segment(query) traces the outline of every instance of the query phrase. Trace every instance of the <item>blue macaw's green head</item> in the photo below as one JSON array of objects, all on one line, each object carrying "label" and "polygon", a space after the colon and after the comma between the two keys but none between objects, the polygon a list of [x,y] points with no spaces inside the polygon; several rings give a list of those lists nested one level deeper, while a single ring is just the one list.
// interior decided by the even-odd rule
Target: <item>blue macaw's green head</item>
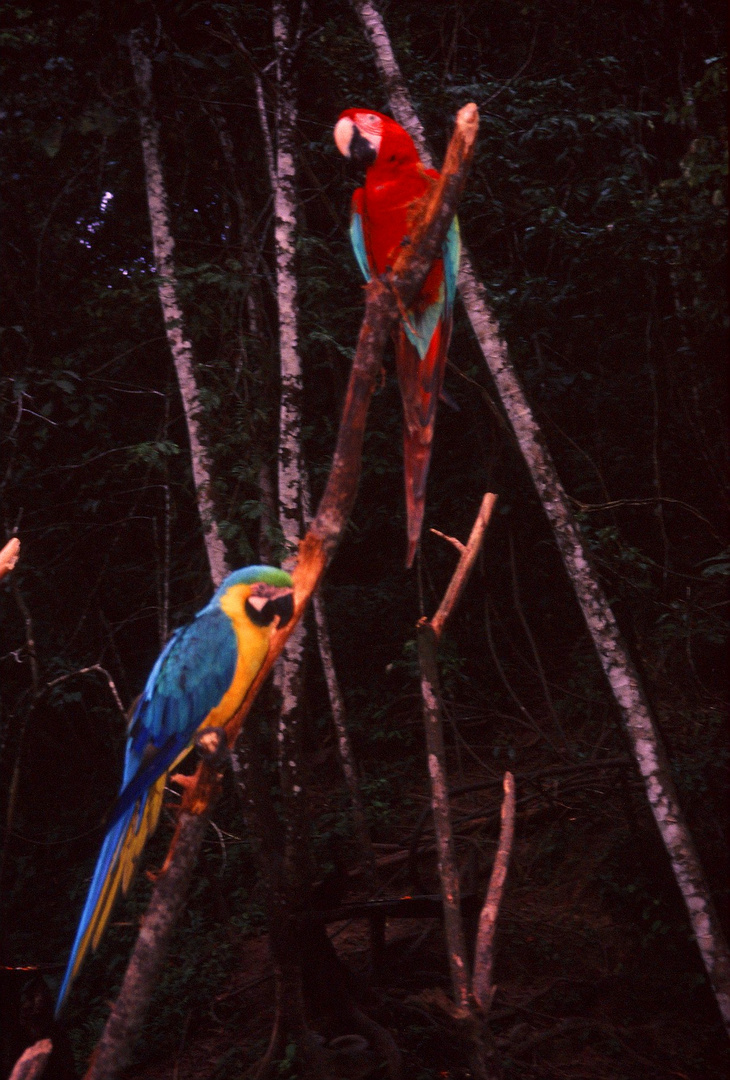
[{"label": "blue macaw's green head", "polygon": [[222,583],[218,590],[217,594],[224,592],[233,585],[242,584],[252,584],[260,582],[278,587],[287,588],[292,588],[292,579],[289,573],[281,569],[265,565],[253,565],[233,571]]},{"label": "blue macaw's green head", "polygon": [[264,565],[254,565],[234,571],[223,581],[212,599],[211,604],[216,605],[233,588],[241,585],[250,586],[245,602],[246,613],[255,626],[270,626],[275,616],[279,617],[279,626],[287,625],[293,614],[293,604],[292,579],[289,573],[281,569]]}]

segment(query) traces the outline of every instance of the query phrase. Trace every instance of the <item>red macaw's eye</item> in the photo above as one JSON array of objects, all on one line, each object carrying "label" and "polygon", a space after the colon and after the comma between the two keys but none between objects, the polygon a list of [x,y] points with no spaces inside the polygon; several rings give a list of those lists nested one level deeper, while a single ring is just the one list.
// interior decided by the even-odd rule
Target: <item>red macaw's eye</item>
[{"label": "red macaw's eye", "polygon": [[378,145],[382,136],[383,128],[383,118],[373,113],[357,112],[354,117],[355,121],[363,136],[371,140],[377,140]]},{"label": "red macaw's eye", "polygon": [[252,587],[251,592],[245,602],[246,613],[253,623],[258,626],[270,626],[277,615],[279,618],[279,626],[285,626],[293,615],[293,593],[291,589],[272,586],[264,583],[257,583]]}]

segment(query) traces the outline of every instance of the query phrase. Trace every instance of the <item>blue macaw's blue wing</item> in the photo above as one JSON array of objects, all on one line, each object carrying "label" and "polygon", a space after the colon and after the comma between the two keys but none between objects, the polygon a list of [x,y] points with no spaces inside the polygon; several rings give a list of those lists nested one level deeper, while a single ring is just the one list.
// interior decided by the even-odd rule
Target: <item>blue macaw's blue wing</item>
[{"label": "blue macaw's blue wing", "polygon": [[230,619],[218,606],[209,605],[188,625],[175,632],[155,664],[135,709],[130,725],[122,788],[109,820],[112,826],[172,764],[185,749],[210,711],[219,704],[232,682],[237,660],[237,641]]}]

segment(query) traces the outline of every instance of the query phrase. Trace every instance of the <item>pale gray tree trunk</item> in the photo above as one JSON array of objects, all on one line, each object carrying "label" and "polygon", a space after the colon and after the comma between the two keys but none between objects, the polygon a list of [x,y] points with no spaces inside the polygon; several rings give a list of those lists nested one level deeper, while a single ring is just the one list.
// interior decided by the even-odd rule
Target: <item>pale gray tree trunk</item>
[{"label": "pale gray tree trunk", "polygon": [[129,35],[129,49],[139,100],[139,118],[155,269],[166,334],[175,367],[186,419],[197,505],[202,524],[207,555],[213,584],[217,587],[228,572],[225,547],[218,529],[211,493],[211,463],[202,436],[199,419],[200,403],[191,342],[184,330],[183,313],[179,295],[167,195],[161,164],[159,126],[154,115],[151,62],[139,30]]},{"label": "pale gray tree trunk", "polygon": [[[290,553],[286,565],[294,563],[296,547],[310,518],[310,497],[301,444],[301,423],[303,385],[298,336],[298,301],[295,265],[296,229],[296,157],[295,136],[297,117],[296,89],[289,67],[295,45],[285,3],[275,1],[272,8],[274,37],[277,55],[276,146],[270,136],[261,80],[256,79],[257,99],[271,176],[275,207],[275,235],[281,383],[278,473],[280,525]],[[313,606],[320,657],[324,672],[337,739],[338,754],[352,801],[355,827],[367,863],[372,866],[373,860],[354,758],[345,720],[344,703],[334,665],[324,607],[320,595],[314,595]],[[290,737],[287,732],[299,698],[300,674],[304,640],[304,628],[301,622],[287,644],[274,675],[282,696],[279,737],[282,751]],[[296,755],[287,755],[285,760],[296,760]]]},{"label": "pale gray tree trunk", "polygon": [[[294,44],[288,10],[283,0],[272,0],[272,29],[276,58],[276,92],[272,140],[261,80],[257,78],[257,100],[274,200],[274,225],[280,369],[280,396],[278,466],[278,517],[287,551],[281,565],[293,570],[299,541],[303,533],[301,431],[301,411],[303,387],[298,338],[298,293],[295,263],[296,249],[296,153],[295,140],[297,116],[296,82],[292,66]],[[302,987],[301,953],[293,937],[293,913],[311,886],[308,827],[299,737],[300,705],[305,634],[304,621],[300,621],[287,641],[274,672],[274,682],[281,696],[276,732],[279,780],[283,801],[284,828],[275,852],[269,852],[266,859],[268,878],[269,945],[275,972],[275,1020],[268,1048],[256,1075],[267,1076],[292,1039],[307,1062],[313,1065],[319,1053],[307,1024]]]},{"label": "pale gray tree trunk", "polygon": [[[276,56],[276,76],[275,142],[271,180],[274,197],[276,276],[281,389],[280,394],[278,466],[279,519],[287,550],[283,565],[289,569],[295,564],[297,547],[303,531],[301,487],[302,467],[301,444],[301,413],[303,386],[298,337],[298,295],[295,265],[296,243],[296,155],[295,139],[297,116],[296,86],[292,70],[293,44],[288,12],[285,3],[275,0],[272,6],[272,25]],[[301,621],[288,641],[275,672],[275,679],[282,696],[279,733],[280,751],[283,753],[298,702],[304,639],[304,626]],[[265,107],[262,94],[259,98],[259,108],[265,137],[268,130]]]},{"label": "pale gray tree trunk", "polygon": [[[497,321],[490,310],[484,288],[475,275],[468,253],[464,250],[459,285],[463,303],[549,521],[599,659],[620,712],[645,788],[647,797],[687,908],[696,940],[725,1025],[730,1031],[730,954],[695,847],[676,794],[662,742],[634,664],[603,589],[589,561],[565,491],[500,334]],[[376,65],[386,88],[394,117],[411,134],[426,165],[433,165],[422,125],[414,110],[379,10],[368,0],[350,0],[374,53]]]}]

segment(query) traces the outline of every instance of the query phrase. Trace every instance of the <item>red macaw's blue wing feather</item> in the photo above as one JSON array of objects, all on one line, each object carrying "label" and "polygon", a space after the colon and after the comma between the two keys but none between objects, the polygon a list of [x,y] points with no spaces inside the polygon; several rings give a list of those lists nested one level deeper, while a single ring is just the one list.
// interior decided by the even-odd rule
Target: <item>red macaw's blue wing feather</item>
[{"label": "red macaw's blue wing feather", "polygon": [[363,190],[359,187],[353,194],[351,207],[350,228],[350,240],[356,260],[366,282],[370,281],[372,274],[371,268],[373,261],[367,250],[364,230],[363,213]]},{"label": "red macaw's blue wing feather", "polygon": [[235,713],[265,657],[275,614],[283,624],[292,614],[290,575],[274,568],[255,566],[234,572],[225,580],[208,605],[188,625],[176,631],[157,660],[133,712],[128,737],[121,790],[110,815],[108,829],[93,876],[58,999],[57,1013],[88,950],[97,948],[118,893],[127,891],[146,841],[158,823],[168,773],[188,751],[197,732],[208,724],[223,724]]}]

